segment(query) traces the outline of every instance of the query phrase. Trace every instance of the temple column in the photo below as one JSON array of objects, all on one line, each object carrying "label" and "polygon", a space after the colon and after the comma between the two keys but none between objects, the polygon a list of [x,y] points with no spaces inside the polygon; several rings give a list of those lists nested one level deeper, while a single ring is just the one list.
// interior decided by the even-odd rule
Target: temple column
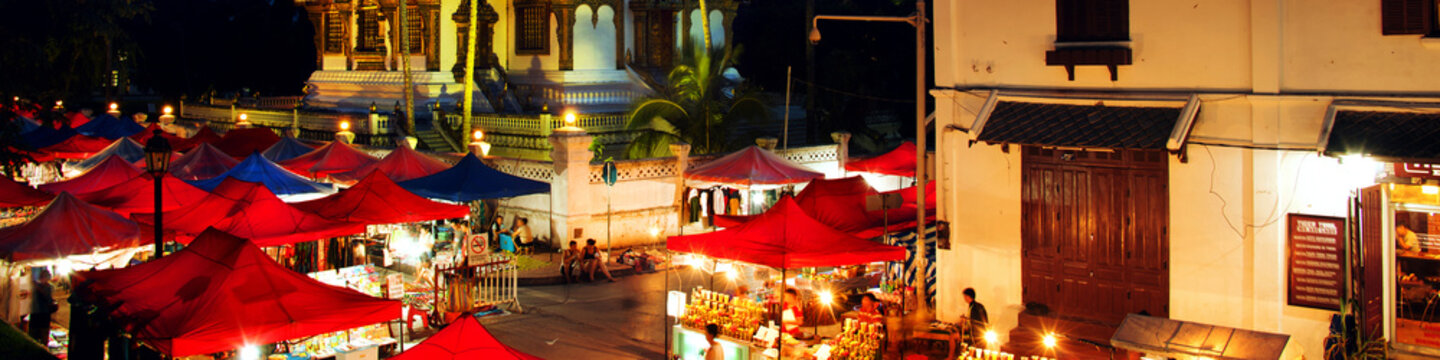
[{"label": "temple column", "polygon": [[557,3],[553,5],[553,12],[556,18],[558,24],[556,32],[559,48],[559,70],[568,71],[574,69],[573,38],[573,30],[576,22],[575,11],[575,4],[563,4]]}]

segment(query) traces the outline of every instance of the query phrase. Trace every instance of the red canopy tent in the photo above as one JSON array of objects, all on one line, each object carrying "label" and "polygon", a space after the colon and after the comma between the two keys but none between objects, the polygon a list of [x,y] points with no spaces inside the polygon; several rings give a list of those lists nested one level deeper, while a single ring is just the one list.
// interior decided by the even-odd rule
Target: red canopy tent
[{"label": "red canopy tent", "polygon": [[69,125],[72,129],[83,125],[89,122],[91,119],[79,111],[72,111],[65,115],[69,120]]},{"label": "red canopy tent", "polygon": [[[819,179],[811,181],[795,198],[795,202],[807,214],[823,224],[865,239],[881,236],[888,231],[912,230],[915,226],[914,191],[910,191],[909,206],[890,209],[888,220],[885,213],[880,211],[867,211],[867,203],[879,194],[860,176],[838,179]],[[722,227],[733,227],[763,215],[715,215],[715,225]]]},{"label": "red canopy tent", "polygon": [[912,142],[907,141],[902,143],[896,148],[886,153],[871,158],[849,161],[845,166],[845,170],[908,177],[915,177],[917,154],[916,145]]},{"label": "red canopy tent", "polygon": [[[124,182],[102,189],[78,195],[76,197],[91,204],[114,211],[126,216],[136,212],[154,212],[154,180],[150,174],[145,173]],[[173,176],[162,177],[162,211],[170,211],[197,203],[210,194]]]},{"label": "red canopy tent", "polygon": [[145,144],[150,138],[154,136],[153,132],[156,130],[162,130],[162,136],[169,141],[172,145],[174,147],[186,141],[186,139],[164,131],[158,124],[151,123],[145,130],[130,136],[132,139],[141,144]]},{"label": "red canopy tent", "polygon": [[400,182],[430,175],[447,169],[451,166],[436,159],[432,158],[406,146],[400,146],[377,162],[352,171],[332,174],[332,179],[343,182],[352,182],[365,177],[372,171],[381,170],[393,181]]},{"label": "red canopy tent", "polygon": [[212,178],[221,175],[240,162],[209,143],[202,143],[196,147],[171,161],[170,172],[174,176],[184,180],[192,181]]},{"label": "red canopy tent", "polygon": [[521,352],[503,344],[485,329],[471,313],[459,317],[457,321],[447,326],[424,341],[399,355],[389,358],[393,360],[445,360],[449,359],[460,360],[541,360],[542,358]]},{"label": "red canopy tent", "polygon": [[59,143],[39,149],[38,152],[50,158],[67,159],[84,159],[94,155],[102,151],[111,145],[114,141],[100,137],[96,137],[84,135],[74,135]]},{"label": "red canopy tent", "polygon": [[51,193],[68,192],[80,194],[102,189],[124,182],[140,175],[142,171],[118,156],[108,156],[104,161],[80,175],[68,180],[39,185],[38,188]]},{"label": "red canopy tent", "polygon": [[760,147],[754,145],[696,167],[683,174],[687,180],[709,183],[730,184],[746,187],[761,185],[781,185],[801,183],[826,176],[822,173],[813,171],[801,165],[796,164]]},{"label": "red canopy tent", "polygon": [[20,225],[0,229],[0,258],[14,262],[53,259],[141,245],[140,232],[136,223],[117,214],[80,201],[68,193],[60,193],[36,216]]},{"label": "red canopy tent", "polygon": [[54,198],[53,194],[19,183],[7,176],[0,176],[0,208],[35,206],[43,205],[48,203]]},{"label": "red canopy tent", "polygon": [[299,338],[389,321],[401,317],[400,301],[378,299],[344,288],[327,285],[278,265],[251,242],[213,229],[207,229],[187,248],[151,262],[120,269],[82,272],[77,275],[83,281],[90,281],[88,297],[115,308],[107,314],[135,338],[171,356],[177,357],[217,352]]},{"label": "red canopy tent", "polygon": [[439,203],[416,195],[402,188],[387,177],[385,173],[376,171],[371,173],[353,186],[330,196],[314,200],[291,204],[295,208],[316,214],[331,220],[372,224],[404,223],[465,217],[470,211],[468,206]]},{"label": "red canopy tent", "polygon": [[[226,179],[210,194],[197,203],[164,213],[166,235],[181,243],[188,243],[207,228],[213,227],[231,234],[248,238],[256,244],[262,246],[274,246],[364,232],[365,224],[331,221],[312,213],[304,212],[284,203],[262,184],[246,182],[234,179]],[[136,213],[130,216],[138,222],[145,225],[154,225],[154,213]],[[142,230],[148,233],[152,230],[148,227]]]},{"label": "red canopy tent", "polygon": [[359,151],[349,145],[339,141],[333,141],[302,156],[279,162],[278,164],[298,174],[309,174],[313,177],[321,177],[326,175],[359,169],[378,162],[377,158]]},{"label": "red canopy tent", "polygon": [[261,152],[280,141],[280,137],[272,130],[264,127],[256,127],[252,128],[238,128],[227,131],[215,145],[219,149],[229,156],[236,158],[243,158],[255,152]]},{"label": "red canopy tent", "polygon": [[667,248],[673,251],[685,252],[785,269],[828,266],[840,266],[882,261],[902,261],[906,255],[905,249],[865,240],[825,225],[806,214],[790,196],[783,196],[770,210],[750,221],[735,227],[719,231],[701,234],[668,237]]},{"label": "red canopy tent", "polygon": [[218,143],[223,138],[207,126],[201,125],[195,134],[179,143],[172,142],[172,147],[181,152],[187,152],[203,143],[214,144]]}]

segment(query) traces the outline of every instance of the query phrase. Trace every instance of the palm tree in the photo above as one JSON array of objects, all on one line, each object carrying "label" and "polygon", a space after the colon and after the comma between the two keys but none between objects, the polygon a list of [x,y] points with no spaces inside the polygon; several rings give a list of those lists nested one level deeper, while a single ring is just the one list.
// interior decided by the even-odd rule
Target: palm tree
[{"label": "palm tree", "polygon": [[627,129],[639,133],[626,149],[627,158],[643,158],[669,155],[668,145],[679,142],[692,143],[693,153],[702,154],[728,151],[736,147],[731,141],[729,129],[740,122],[769,120],[769,114],[763,103],[752,94],[738,93],[728,97],[722,87],[722,71],[729,67],[736,51],[717,53],[721,60],[717,62],[711,60],[714,56],[699,49],[681,65],[671,70],[668,79],[668,88],[662,89],[658,95],[644,100],[635,105],[628,115]]}]

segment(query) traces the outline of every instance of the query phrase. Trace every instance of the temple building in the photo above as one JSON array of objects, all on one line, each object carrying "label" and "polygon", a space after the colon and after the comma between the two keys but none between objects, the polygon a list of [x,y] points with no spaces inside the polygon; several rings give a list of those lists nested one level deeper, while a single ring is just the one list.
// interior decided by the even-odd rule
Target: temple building
[{"label": "temple building", "polygon": [[[685,37],[702,38],[700,13],[695,3],[670,0],[493,0],[480,3],[473,20],[469,16],[471,0],[409,0],[404,25],[401,21],[398,0],[296,0],[307,12],[314,29],[317,69],[307,82],[304,107],[363,113],[374,105],[387,111],[403,103],[403,57],[408,56],[415,88],[416,115],[428,115],[424,108],[437,106],[453,113],[462,99],[468,27],[476,25],[475,91],[475,113],[533,113],[545,107],[589,114],[623,112],[634,98],[652,91],[647,79],[663,79],[664,72],[674,65]],[[738,2],[731,0],[709,1],[712,42],[726,45]],[[408,50],[402,50],[401,33],[407,33]]]}]

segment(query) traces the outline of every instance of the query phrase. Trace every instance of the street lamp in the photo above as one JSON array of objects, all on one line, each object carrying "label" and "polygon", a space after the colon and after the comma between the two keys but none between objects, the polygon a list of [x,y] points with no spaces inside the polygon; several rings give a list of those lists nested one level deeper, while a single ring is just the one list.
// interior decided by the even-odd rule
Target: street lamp
[{"label": "street lamp", "polygon": [[[917,147],[916,158],[916,172],[917,218],[918,222],[916,248],[917,274],[915,278],[918,297],[928,294],[925,272],[927,255],[926,243],[924,239],[926,210],[925,201],[926,197],[925,190],[926,122],[925,80],[926,66],[926,38],[925,23],[929,21],[926,16],[926,2],[921,0],[916,2],[916,13],[905,17],[883,16],[858,16],[818,15],[813,18],[809,40],[813,43],[818,43],[821,37],[818,27],[818,20],[897,22],[908,23],[916,28],[916,143]],[[918,308],[923,313],[928,313],[928,302],[923,300],[918,302]]]},{"label": "street lamp", "polygon": [[162,256],[164,242],[163,238],[162,185],[162,179],[168,169],[172,148],[168,140],[164,138],[162,130],[155,129],[151,138],[146,143],[144,149],[146,157],[147,172],[152,175],[152,179],[154,183],[154,206],[155,258]]}]

